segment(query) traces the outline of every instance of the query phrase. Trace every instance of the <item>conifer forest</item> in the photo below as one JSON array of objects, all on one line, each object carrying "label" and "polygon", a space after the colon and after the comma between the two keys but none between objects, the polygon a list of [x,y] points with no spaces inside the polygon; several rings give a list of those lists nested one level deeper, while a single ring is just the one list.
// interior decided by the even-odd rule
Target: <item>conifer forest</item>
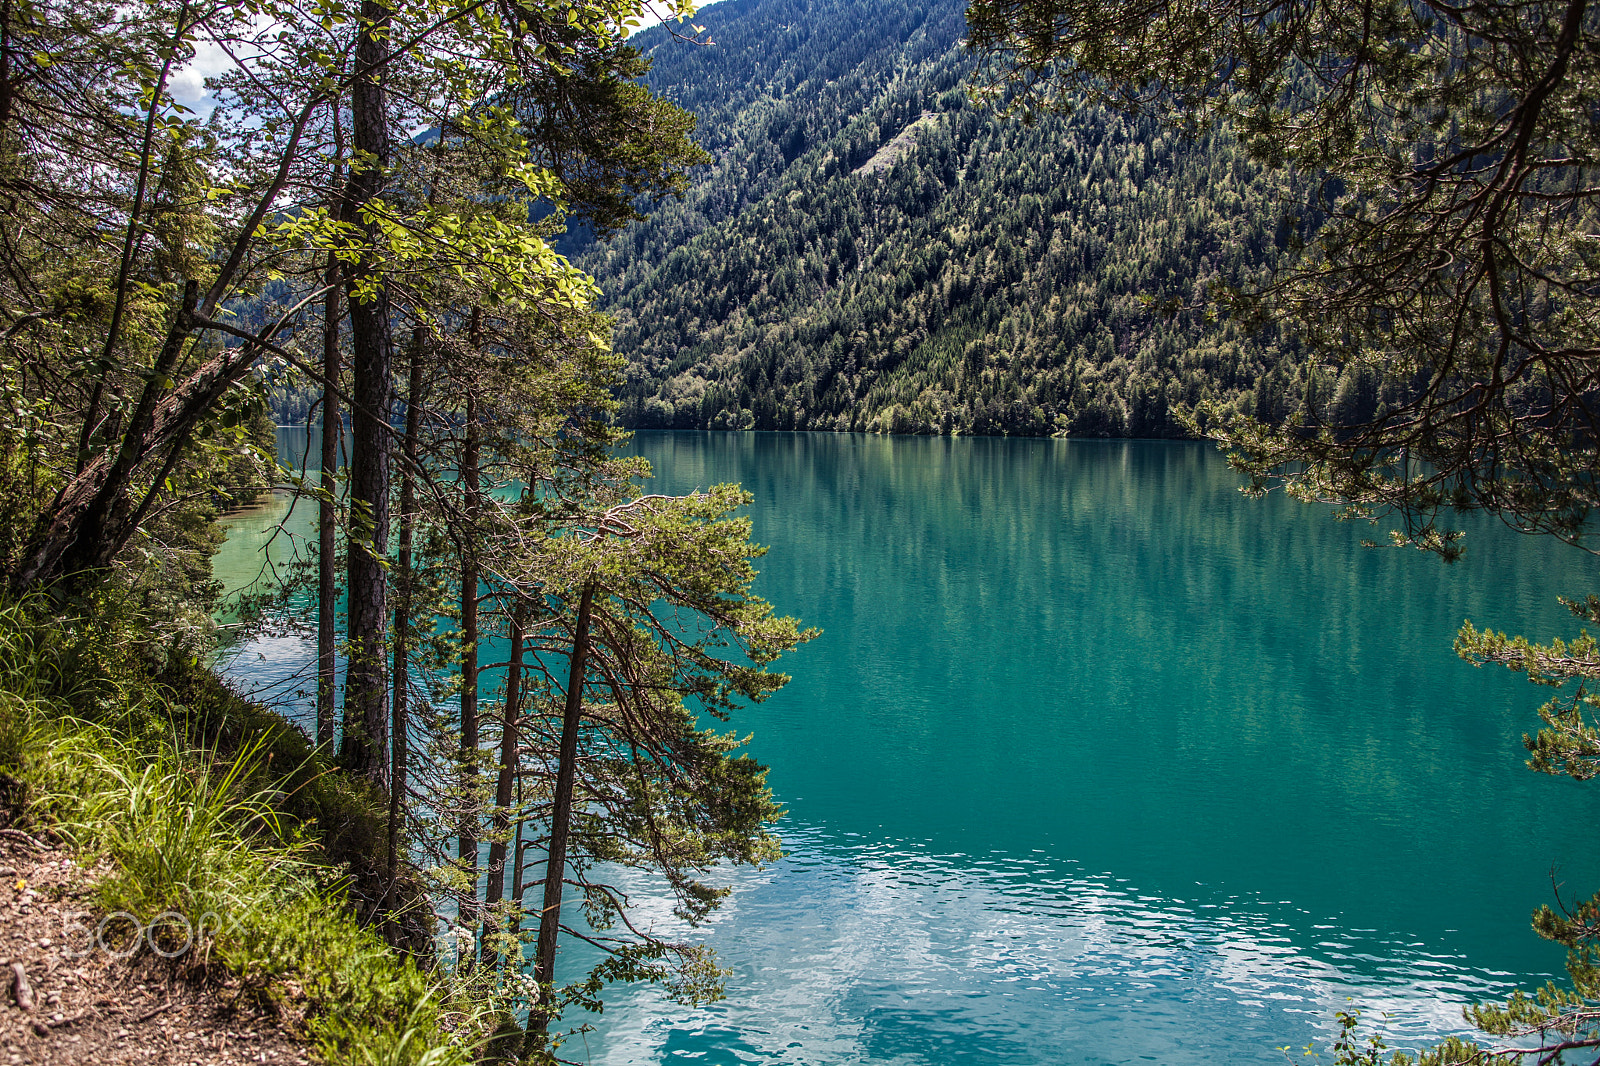
[{"label": "conifer forest", "polygon": [[[1600,624],[1590,584],[1600,451],[1600,13],[1583,0],[1175,5],[1153,0],[559,0],[0,0],[0,894],[15,946],[0,1034],[10,1062],[187,1062],[186,1040],[209,1059],[375,1064],[733,1061],[1277,1061],[1279,1026],[1341,1064],[1600,1063],[1600,958],[1585,782],[1600,772],[1600,651],[1586,631],[1534,641],[1490,628]],[[1577,864],[1536,906],[1528,953],[1504,956],[1487,905],[1540,871],[1529,858]],[[253,515],[270,528],[243,582],[219,565]],[[1438,906],[1401,898],[1413,849]],[[271,655],[294,681],[268,696],[250,678]]]}]

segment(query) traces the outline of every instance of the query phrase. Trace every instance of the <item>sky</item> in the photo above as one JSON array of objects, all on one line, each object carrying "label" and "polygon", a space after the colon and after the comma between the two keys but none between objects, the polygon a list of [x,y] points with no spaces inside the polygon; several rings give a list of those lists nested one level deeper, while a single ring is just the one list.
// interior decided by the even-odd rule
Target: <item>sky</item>
[{"label": "sky", "polygon": [[[195,56],[190,62],[173,73],[169,79],[170,92],[176,101],[204,116],[212,110],[213,102],[205,88],[206,79],[220,75],[233,66],[232,61],[222,48],[209,41],[201,41],[196,44]],[[661,14],[647,14],[641,21],[640,30],[659,24],[662,20]],[[669,10],[666,3],[646,1],[646,11],[665,13]],[[703,0],[697,5],[701,11],[717,0]],[[684,32],[689,32],[686,24]]]}]

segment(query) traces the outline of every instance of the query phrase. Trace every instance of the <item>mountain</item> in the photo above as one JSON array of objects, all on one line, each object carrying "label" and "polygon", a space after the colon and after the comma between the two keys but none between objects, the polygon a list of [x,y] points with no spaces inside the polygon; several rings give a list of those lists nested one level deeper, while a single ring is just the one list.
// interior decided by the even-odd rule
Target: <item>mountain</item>
[{"label": "mountain", "polygon": [[963,5],[953,0],[726,0],[697,15],[712,45],[688,44],[656,27],[637,40],[652,60],[651,87],[699,116],[698,138],[715,160],[695,175],[690,191],[609,241],[577,251],[576,262],[598,278],[617,321],[615,341],[631,363],[622,416],[629,426],[1144,437],[1182,435],[1173,407],[1215,397],[1273,416],[1296,393],[1295,352],[1287,337],[1254,335],[1212,311],[1219,286],[1260,281],[1297,236],[1293,179],[1254,164],[1225,131],[1200,138],[1093,106],[1031,122],[974,105],[963,88],[973,61],[962,49]]}]

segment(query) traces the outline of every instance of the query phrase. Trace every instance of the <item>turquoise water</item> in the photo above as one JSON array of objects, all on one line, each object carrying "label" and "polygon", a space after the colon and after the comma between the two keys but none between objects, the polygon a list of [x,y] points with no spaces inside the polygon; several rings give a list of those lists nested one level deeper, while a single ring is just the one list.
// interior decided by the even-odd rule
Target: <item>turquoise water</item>
[{"label": "turquoise water", "polygon": [[[1528,911],[1551,898],[1551,869],[1573,894],[1600,887],[1600,861],[1584,839],[1600,808],[1600,788],[1527,772],[1519,742],[1542,693],[1505,671],[1473,670],[1450,652],[1460,621],[1543,635],[1574,628],[1554,598],[1595,588],[1595,564],[1575,551],[1474,520],[1466,559],[1451,568],[1417,552],[1360,548],[1376,532],[1282,498],[1246,501],[1216,451],[1203,444],[652,432],[636,438],[667,492],[738,480],[752,492],[756,538],[768,545],[759,591],[826,634],[791,658],[789,687],[739,718],[786,808],[786,859],[764,871],[734,871],[735,895],[703,933],[732,971],[726,1001],[698,1011],[663,1003],[653,991],[614,989],[595,1031],[567,1045],[568,1057],[591,1062],[985,1063],[1283,1062],[1279,1048],[1322,1038],[1347,997],[1381,1014],[1397,1047],[1462,1028],[1458,1005],[1559,970],[1563,955],[1528,932]],[[236,650],[233,673],[288,691],[306,653],[294,636]],[[673,924],[642,882],[637,888],[658,930]]]}]

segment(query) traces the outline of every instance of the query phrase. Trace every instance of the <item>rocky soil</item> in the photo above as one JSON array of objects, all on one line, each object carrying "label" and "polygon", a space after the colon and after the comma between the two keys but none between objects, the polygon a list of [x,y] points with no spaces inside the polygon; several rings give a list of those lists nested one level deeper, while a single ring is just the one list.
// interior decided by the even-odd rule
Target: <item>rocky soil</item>
[{"label": "rocky soil", "polygon": [[268,1063],[290,1066],[309,1063],[310,1054],[279,1019],[257,1013],[228,995],[229,990],[182,957],[166,961],[146,949],[124,959],[97,941],[89,893],[104,869],[84,869],[67,853],[12,829],[0,829],[0,1048],[0,1066],[30,1064],[127,1063],[205,1066],[227,1063]]}]

